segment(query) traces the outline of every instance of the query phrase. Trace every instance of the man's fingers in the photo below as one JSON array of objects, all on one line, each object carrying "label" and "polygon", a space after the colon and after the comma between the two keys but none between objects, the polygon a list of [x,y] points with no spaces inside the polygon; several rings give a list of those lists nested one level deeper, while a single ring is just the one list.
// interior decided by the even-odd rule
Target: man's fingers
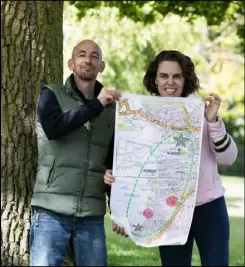
[{"label": "man's fingers", "polygon": [[112,174],[112,170],[106,170],[105,174],[104,175],[104,183],[110,185],[115,182],[115,178]]},{"label": "man's fingers", "polygon": [[111,184],[115,182],[115,180],[111,179],[106,179],[105,177],[104,181],[106,184],[111,185],[113,185]]},{"label": "man's fingers", "polygon": [[105,88],[106,95],[107,94],[108,94],[112,96],[113,96],[114,101],[118,100],[120,98],[121,94],[116,88]]},{"label": "man's fingers", "polygon": [[118,234],[122,235],[120,236],[128,237],[128,236],[125,231],[123,227],[118,226],[117,224],[113,223],[112,228],[112,230]]},{"label": "man's fingers", "polygon": [[109,184],[110,182],[110,184],[114,182],[115,182],[115,177],[109,174],[105,174],[104,177],[104,179],[105,183]]},{"label": "man's fingers", "polygon": [[125,231],[124,228],[122,228],[121,227],[120,232],[123,237],[125,235]]},{"label": "man's fingers", "polygon": [[105,178],[115,180],[115,177],[111,174],[106,173],[104,176]]},{"label": "man's fingers", "polygon": [[115,231],[117,230],[117,225],[115,224],[112,225],[112,230]]},{"label": "man's fingers", "polygon": [[106,97],[107,102],[110,103],[114,101],[114,99],[113,95],[109,94],[107,94]]},{"label": "man's fingers", "polygon": [[104,183],[110,185],[111,186],[113,182],[112,181],[104,180]]},{"label": "man's fingers", "polygon": [[120,234],[123,230],[124,229],[116,224],[113,224],[113,230],[117,232],[117,234]]},{"label": "man's fingers", "polygon": [[98,98],[102,105],[104,106],[108,104],[112,103],[120,99],[121,93],[115,88],[111,88],[103,87],[101,90],[101,91],[97,98]]},{"label": "man's fingers", "polygon": [[105,175],[103,176],[110,178],[115,178],[112,174],[112,170],[106,170]]},{"label": "man's fingers", "polygon": [[125,231],[124,228],[120,227],[120,232],[121,236],[128,237],[128,236]]},{"label": "man's fingers", "polygon": [[122,235],[123,236],[125,232],[124,233],[124,228],[120,227],[118,227],[118,229],[117,233]]},{"label": "man's fingers", "polygon": [[120,232],[120,227],[118,225],[114,224],[113,227],[113,231],[117,233],[118,235]]},{"label": "man's fingers", "polygon": [[121,97],[121,93],[117,90],[116,91],[116,99],[117,97],[116,101],[117,100]]}]

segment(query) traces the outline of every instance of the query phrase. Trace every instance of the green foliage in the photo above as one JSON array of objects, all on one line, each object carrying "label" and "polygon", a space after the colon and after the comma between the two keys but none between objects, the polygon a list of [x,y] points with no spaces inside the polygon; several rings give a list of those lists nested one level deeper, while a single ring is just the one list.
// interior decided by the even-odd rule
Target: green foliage
[{"label": "green foliage", "polygon": [[[68,1],[72,4],[80,11],[77,13],[78,19],[82,19],[86,15],[88,10],[95,9],[97,10],[101,7],[105,7],[118,8],[119,12],[118,14],[120,18],[127,17],[136,22],[140,21],[146,24],[156,22],[161,15],[161,19],[171,13],[187,18],[187,21],[193,23],[198,18],[202,17],[206,18],[207,23],[209,26],[216,25],[220,25],[224,20],[235,26],[237,35],[240,39],[240,41],[237,48],[240,53],[244,53],[244,1]],[[217,33],[221,35],[221,32]]]},{"label": "green foliage", "polygon": [[156,13],[152,11],[152,5],[151,1],[87,1],[69,1],[70,3],[75,5],[75,6],[79,11],[77,15],[78,19],[82,19],[87,13],[88,10],[93,8],[98,10],[101,7],[109,7],[113,8],[115,7],[119,9],[119,13],[117,14],[121,17],[119,18],[127,17],[131,18],[134,22],[144,19],[145,23],[150,23],[154,22]]},{"label": "green foliage", "polygon": [[[238,145],[242,147],[244,142],[244,58],[240,55],[236,53],[236,45],[239,41],[234,28],[229,22],[225,21],[218,25],[208,26],[205,19],[199,18],[191,24],[184,19],[176,15],[169,15],[162,19],[147,25],[143,22],[136,22],[126,17],[120,18],[118,8],[101,7],[98,9],[91,9],[87,11],[87,15],[77,22],[77,9],[73,6],[66,5],[64,11],[64,18],[63,22],[64,34],[64,80],[70,73],[67,66],[67,62],[71,55],[71,51],[76,44],[83,39],[93,39],[101,46],[103,53],[103,58],[106,64],[105,72],[97,77],[105,86],[110,86],[117,87],[121,92],[125,92],[137,94],[147,94],[142,82],[147,66],[157,53],[165,49],[173,49],[178,50],[191,57],[195,64],[196,68],[196,72],[199,78],[201,86],[200,95],[203,96],[211,92],[217,93],[222,99],[222,105],[220,110],[220,114],[227,126],[229,133],[236,138]],[[239,157],[235,165],[226,168],[223,173],[228,170],[234,170],[233,174],[238,175],[244,175],[244,169],[243,165],[244,155],[240,152]]]}]

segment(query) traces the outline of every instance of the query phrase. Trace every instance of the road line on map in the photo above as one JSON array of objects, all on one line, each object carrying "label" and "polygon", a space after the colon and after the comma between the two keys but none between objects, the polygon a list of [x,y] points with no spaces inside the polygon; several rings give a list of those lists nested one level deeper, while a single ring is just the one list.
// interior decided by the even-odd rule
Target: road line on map
[{"label": "road line on map", "polygon": [[[138,180],[143,170],[145,165],[149,159],[156,150],[163,142],[169,138],[169,135],[164,139],[153,149],[148,157],[142,166],[137,178],[137,179],[134,185],[133,190],[129,199],[126,211],[126,217],[128,217],[129,208],[131,204],[132,197],[133,195],[138,182]],[[191,172],[193,165],[193,158],[194,152],[192,149],[192,159],[191,166],[190,170],[189,177],[185,185],[184,189],[180,198],[180,201],[178,205],[173,212],[172,216],[181,204],[181,200],[183,199],[183,195],[184,195],[186,190],[189,183]],[[135,234],[135,236],[142,237],[149,235],[149,234],[142,235],[138,234]],[[162,226],[156,230],[150,233],[151,234],[153,234],[159,230]],[[170,221],[167,221],[167,225],[169,222]],[[192,147],[193,149],[193,146]]]},{"label": "road line on map", "polygon": [[[127,100],[127,99],[124,100],[119,102],[119,111],[124,105],[126,109],[126,111],[122,112],[118,112],[119,115],[124,116],[135,114],[139,114],[149,120],[154,122],[163,127],[170,129],[177,129],[183,131],[191,131],[200,130],[200,128],[191,126],[189,118],[188,113],[183,103],[179,103],[184,110],[186,114],[187,121],[189,128],[170,126],[159,121],[155,120],[148,116],[141,110],[130,110],[129,104]],[[182,199],[184,200],[180,203],[178,205],[174,211],[171,218],[169,220],[161,231],[154,237],[148,241],[149,243],[154,238],[158,238],[158,236],[162,234],[162,230],[164,233],[168,227],[169,224],[170,226],[177,213],[179,212],[180,208],[186,199],[185,197],[187,196],[187,199],[194,191],[195,193],[195,189],[194,189],[188,193],[188,194],[183,197],[189,183],[190,178],[190,174],[189,173],[189,178],[186,184],[185,185],[184,189],[180,198],[180,202]],[[131,194],[126,211],[126,217],[128,217],[129,206],[131,205],[131,200],[138,182],[138,180],[143,170],[145,165],[149,159],[160,145],[166,140],[170,137],[168,136],[160,142],[150,153],[150,154],[143,165],[140,171]],[[192,154],[192,158],[190,171],[190,173],[193,166],[193,160],[194,154]],[[194,149],[192,142],[192,153]],[[157,230],[152,233],[159,231]],[[135,235],[138,236],[142,236],[140,235]]]},{"label": "road line on map", "polygon": [[131,110],[128,103],[127,99],[124,100],[119,102],[119,111],[124,105],[126,109],[127,110],[122,112],[118,111],[118,114],[121,116],[133,115],[138,114],[142,116],[148,120],[160,126],[167,128],[167,129],[187,131],[199,131],[200,129],[200,127],[195,127],[191,126],[186,108],[182,105],[184,104],[182,103],[175,102],[179,104],[180,104],[187,116],[187,122],[189,127],[187,128],[174,126],[170,126],[160,121],[154,119],[144,113],[144,111],[140,110]]},{"label": "road line on map", "polygon": [[175,214],[172,215],[172,217],[160,232],[149,240],[147,243],[149,245],[160,236],[165,232],[172,223],[174,219],[180,210],[180,209],[185,201],[195,192],[195,189],[192,189],[191,191],[186,194],[183,198],[183,200],[181,204],[176,208],[176,210]]}]

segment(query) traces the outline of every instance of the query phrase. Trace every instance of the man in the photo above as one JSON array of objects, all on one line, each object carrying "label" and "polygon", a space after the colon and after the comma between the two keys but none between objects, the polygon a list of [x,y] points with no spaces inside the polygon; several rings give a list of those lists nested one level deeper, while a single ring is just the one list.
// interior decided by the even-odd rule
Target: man
[{"label": "man", "polygon": [[46,85],[42,88],[37,107],[37,115],[38,165],[37,174],[32,203],[34,212],[30,232],[30,266],[62,266],[70,240],[73,247],[73,261],[75,265],[84,266],[107,266],[107,256],[104,223],[104,217],[106,210],[105,194],[106,188],[103,178],[106,169],[112,169],[112,155],[108,150],[112,150],[113,142],[115,107],[113,103],[120,98],[120,93],[117,89],[104,87],[96,80],[98,73],[103,73],[105,66],[100,47],[93,40],[84,40],[74,47],[71,58],[68,62],[69,69],[74,73],[66,80],[65,85],[51,84]]}]

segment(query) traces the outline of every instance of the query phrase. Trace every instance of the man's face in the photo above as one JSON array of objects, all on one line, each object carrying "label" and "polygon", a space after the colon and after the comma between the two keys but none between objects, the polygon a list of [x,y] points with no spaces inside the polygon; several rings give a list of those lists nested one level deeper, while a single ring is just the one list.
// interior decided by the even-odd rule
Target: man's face
[{"label": "man's face", "polygon": [[102,55],[101,51],[99,47],[95,42],[88,40],[80,43],[74,48],[72,57],[69,61],[68,64],[69,68],[73,71],[74,75],[85,81],[90,81],[95,80],[99,72],[103,72],[104,68],[104,63],[102,60]]}]

